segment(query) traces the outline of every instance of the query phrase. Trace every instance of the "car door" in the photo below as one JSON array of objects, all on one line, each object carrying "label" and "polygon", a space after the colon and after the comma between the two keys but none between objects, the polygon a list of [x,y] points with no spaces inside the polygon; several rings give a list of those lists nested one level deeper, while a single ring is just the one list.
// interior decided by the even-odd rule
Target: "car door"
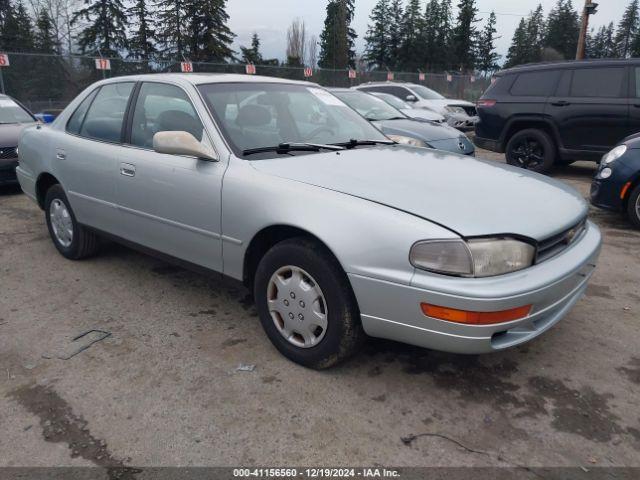
[{"label": "car door", "polygon": [[121,82],[103,85],[89,94],[80,104],[68,121],[65,132],[55,136],[53,148],[56,169],[78,221],[84,224],[112,233],[118,228],[119,215],[116,208],[115,185],[117,162],[122,149],[122,136],[125,113],[135,82]]},{"label": "car door", "polygon": [[631,67],[630,74],[629,101],[629,127],[627,133],[629,135],[640,132],[640,66]]},{"label": "car door", "polygon": [[179,86],[165,83],[143,82],[139,87],[136,99],[129,114],[130,129],[126,139],[127,146],[118,159],[116,187],[118,202],[121,213],[122,237],[139,244],[183,260],[218,271],[222,271],[221,232],[221,194],[222,180],[226,162],[216,162],[186,156],[162,154],[153,151],[153,135],[163,131],[186,131],[208,146],[213,148],[193,103],[188,94]]},{"label": "car door", "polygon": [[629,113],[627,93],[627,68],[623,66],[587,66],[565,71],[555,96],[550,97],[544,112],[555,121],[564,149],[595,153],[604,153],[624,137],[629,127]]}]

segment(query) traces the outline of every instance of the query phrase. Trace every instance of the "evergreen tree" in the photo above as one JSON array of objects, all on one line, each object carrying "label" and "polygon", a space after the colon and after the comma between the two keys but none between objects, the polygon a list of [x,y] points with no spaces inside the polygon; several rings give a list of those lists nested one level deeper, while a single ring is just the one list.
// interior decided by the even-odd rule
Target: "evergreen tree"
[{"label": "evergreen tree", "polygon": [[260,42],[258,34],[254,33],[252,37],[251,47],[240,47],[241,52],[241,56],[243,63],[257,65],[262,63],[263,59],[259,49],[260,49]]},{"label": "evergreen tree", "polygon": [[390,69],[396,69],[399,65],[400,49],[403,41],[402,34],[402,26],[404,15],[404,10],[402,0],[391,0],[389,15],[387,19],[389,31],[389,60],[386,65]]},{"label": "evergreen tree", "polygon": [[11,1],[9,0],[0,0],[0,32],[4,27],[4,25],[7,18],[12,12],[12,8]]},{"label": "evergreen tree", "polygon": [[639,6],[638,0],[632,0],[625,10],[622,18],[618,26],[617,33],[615,37],[615,42],[618,55],[623,58],[626,58],[631,55],[632,45],[636,36],[639,32],[640,27]]},{"label": "evergreen tree", "polygon": [[128,11],[129,21],[135,28],[129,41],[129,57],[136,59],[147,59],[157,52],[155,44],[157,40],[150,11],[147,3],[143,0],[136,0],[135,4],[130,7]]},{"label": "evergreen tree", "polygon": [[499,69],[498,61],[501,57],[495,52],[496,28],[496,14],[492,11],[483,30],[479,35],[478,52],[476,67],[478,70],[486,74],[491,73]]},{"label": "evergreen tree", "polygon": [[463,72],[473,70],[476,61],[477,49],[477,37],[478,33],[475,24],[478,21],[476,15],[478,11],[475,5],[475,0],[461,0],[458,4],[458,13],[455,27],[453,28],[451,43],[452,48],[451,52],[455,60],[456,68]]},{"label": "evergreen tree", "polygon": [[350,27],[354,14],[354,0],[330,0],[327,6],[327,14],[324,25],[324,28],[320,36],[321,49],[319,59],[319,67],[327,69],[345,69],[349,67],[355,67],[355,46],[356,32]]},{"label": "evergreen tree", "polygon": [[36,29],[34,35],[34,49],[36,52],[48,54],[55,54],[60,52],[60,46],[55,34],[53,22],[48,12],[45,8],[42,8],[39,13],[36,22]]},{"label": "evergreen tree", "polygon": [[34,47],[33,27],[29,16],[22,2],[18,1],[16,5],[11,7],[6,11],[4,21],[0,35],[0,49],[7,51],[32,51]]},{"label": "evergreen tree", "polygon": [[540,62],[541,58],[542,50],[544,47],[545,27],[544,12],[541,4],[539,4],[535,10],[530,13],[527,19],[527,39],[528,47],[526,57],[526,63]]},{"label": "evergreen tree", "polygon": [[187,29],[185,23],[186,13],[185,15],[186,0],[159,0],[154,6],[157,13],[157,22],[161,27],[157,33],[158,41],[161,53],[170,56],[177,56],[188,55],[187,46]]},{"label": "evergreen tree", "polygon": [[439,69],[446,70],[453,64],[450,52],[453,32],[452,23],[451,0],[442,0],[440,5],[439,14],[439,26],[436,46],[439,53],[437,65]]},{"label": "evergreen tree", "polygon": [[426,5],[424,17],[422,38],[423,37],[424,43],[424,63],[428,69],[433,69],[438,64],[441,57],[441,52],[438,51],[437,42],[441,19],[440,12],[440,6],[437,0],[429,0]]},{"label": "evergreen tree", "polygon": [[365,38],[366,44],[364,57],[369,66],[374,66],[380,69],[384,68],[389,63],[391,58],[390,51],[390,34],[389,30],[390,0],[378,0],[370,15],[370,22]]},{"label": "evergreen tree", "polygon": [[86,6],[75,13],[71,21],[72,25],[80,24],[84,26],[77,37],[77,42],[82,53],[100,53],[104,56],[115,57],[120,56],[120,52],[126,49],[128,45],[126,31],[128,24],[128,20],[125,13],[125,9],[121,0],[86,0]]},{"label": "evergreen tree", "polygon": [[521,18],[519,24],[514,33],[511,45],[508,50],[506,59],[505,68],[509,68],[527,62],[528,49],[527,24],[524,18]]},{"label": "evergreen tree", "polygon": [[422,66],[422,57],[421,53],[424,43],[422,36],[424,32],[422,10],[420,0],[410,0],[405,10],[401,28],[402,43],[401,41],[398,61],[400,69],[407,71],[414,71]]},{"label": "evergreen tree", "polygon": [[191,30],[190,35],[194,36],[198,34],[197,48],[193,48],[193,54],[195,59],[219,62],[225,62],[229,60],[233,60],[235,52],[231,49],[231,45],[235,36],[228,27],[229,16],[226,10],[226,0],[195,0],[194,2],[199,20],[197,27]]},{"label": "evergreen tree", "polygon": [[580,29],[578,15],[574,8],[571,0],[558,0],[555,6],[551,11],[548,17],[546,28],[544,43],[545,47],[553,49],[566,59],[575,58],[577,47],[577,42]]}]

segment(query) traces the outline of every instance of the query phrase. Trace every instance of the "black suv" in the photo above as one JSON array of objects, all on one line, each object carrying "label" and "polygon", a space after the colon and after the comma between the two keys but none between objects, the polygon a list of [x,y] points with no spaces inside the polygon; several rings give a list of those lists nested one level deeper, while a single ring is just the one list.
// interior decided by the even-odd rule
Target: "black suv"
[{"label": "black suv", "polygon": [[577,160],[598,160],[623,138],[640,130],[640,59],[623,60],[596,60],[526,65],[505,70],[496,74],[493,82],[477,103],[480,120],[476,125],[475,143],[478,147],[506,154],[507,163],[539,172],[546,172],[555,164],[565,165]]}]

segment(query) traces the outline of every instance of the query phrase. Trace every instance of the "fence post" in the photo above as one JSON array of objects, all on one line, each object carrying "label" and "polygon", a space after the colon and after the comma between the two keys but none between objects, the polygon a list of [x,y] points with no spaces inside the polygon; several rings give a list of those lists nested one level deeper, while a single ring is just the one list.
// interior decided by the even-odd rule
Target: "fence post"
[{"label": "fence post", "polygon": [[5,94],[5,88],[3,74],[3,70],[0,66],[0,83],[1,93],[4,94]]}]

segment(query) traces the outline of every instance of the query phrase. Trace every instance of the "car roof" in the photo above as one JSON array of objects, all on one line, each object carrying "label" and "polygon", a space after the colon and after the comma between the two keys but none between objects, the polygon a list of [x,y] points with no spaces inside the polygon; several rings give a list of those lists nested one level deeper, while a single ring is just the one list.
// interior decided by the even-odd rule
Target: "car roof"
[{"label": "car roof", "polygon": [[494,75],[499,76],[530,71],[565,69],[587,66],[597,66],[601,67],[633,65],[640,65],[640,58],[632,59],[598,59],[576,60],[532,63],[520,65],[507,69],[501,70]]},{"label": "car roof", "polygon": [[293,84],[311,86],[309,85],[317,86],[317,84],[310,82],[264,76],[237,74],[215,73],[158,73],[154,74],[142,74],[116,77],[101,81],[96,83],[105,84],[127,81],[160,81],[185,84],[198,85],[214,83],[270,83]]},{"label": "car roof", "polygon": [[[328,90],[331,92],[336,92],[353,93],[356,91],[355,90],[350,88],[336,87],[328,88]],[[363,92],[359,92],[357,93],[361,93]]]}]

